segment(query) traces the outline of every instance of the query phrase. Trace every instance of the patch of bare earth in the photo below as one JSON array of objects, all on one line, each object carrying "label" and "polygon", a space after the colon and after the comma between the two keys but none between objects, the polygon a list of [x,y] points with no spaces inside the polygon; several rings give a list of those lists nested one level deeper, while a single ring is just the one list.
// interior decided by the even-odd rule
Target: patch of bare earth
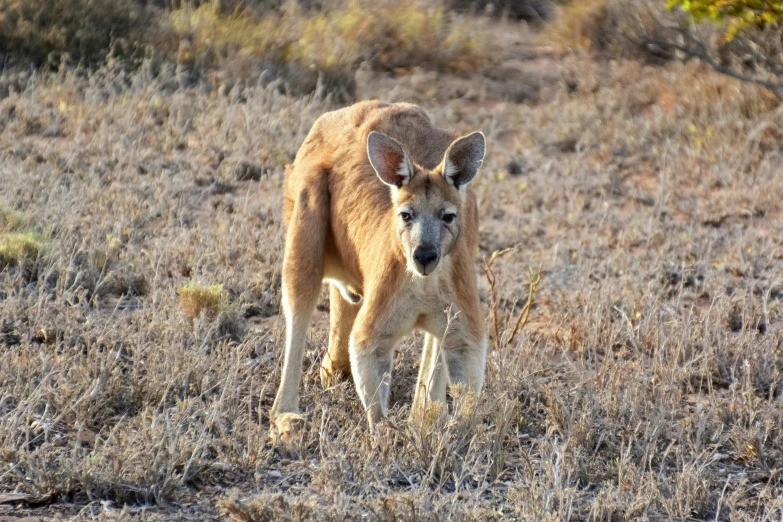
[{"label": "patch of bare earth", "polygon": [[[767,94],[689,63],[653,67],[631,61],[596,62],[586,56],[559,53],[510,41],[508,59],[493,73],[459,78],[410,69],[389,77],[359,70],[356,84],[361,96],[419,102],[438,124],[465,131],[483,128],[491,145],[476,185],[481,207],[481,258],[511,247],[493,262],[494,289],[476,262],[492,339],[482,400],[454,397],[453,414],[419,426],[406,422],[422,338],[405,341],[396,360],[390,420],[379,443],[368,436],[361,406],[350,382],[323,390],[317,373],[328,335],[326,292],[309,337],[301,402],[309,421],[302,440],[291,447],[269,442],[267,416],[279,378],[284,330],[278,312],[282,245],[280,197],[283,172],[316,117],[335,106],[328,101],[281,96],[272,85],[219,94],[192,89],[165,90],[161,78],[105,70],[86,79],[75,73],[33,77],[26,89],[0,101],[0,207],[22,213],[48,240],[36,262],[0,270],[0,518],[142,520],[365,520],[779,520],[783,514],[783,359],[781,354],[783,229],[780,212],[783,112]],[[186,318],[176,288],[189,280],[221,285],[227,297],[215,317]],[[511,331],[528,293],[528,270],[544,270],[528,324],[510,341]]]}]

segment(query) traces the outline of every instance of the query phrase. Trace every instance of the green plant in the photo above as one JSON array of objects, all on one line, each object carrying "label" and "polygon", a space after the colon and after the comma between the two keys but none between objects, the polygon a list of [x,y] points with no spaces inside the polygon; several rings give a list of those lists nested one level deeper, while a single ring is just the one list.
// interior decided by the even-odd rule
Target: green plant
[{"label": "green plant", "polygon": [[728,21],[728,30],[726,34],[727,41],[733,40],[738,33],[752,26],[762,26],[770,24],[779,24],[783,19],[783,2],[772,0],[668,0],[667,4],[668,8],[678,7],[692,15],[696,22],[707,19],[719,22]]},{"label": "green plant", "polygon": [[34,230],[26,216],[20,212],[8,209],[0,208],[0,269],[10,266],[20,266],[35,259],[43,248],[46,241],[44,235]]},{"label": "green plant", "polygon": [[215,318],[220,310],[220,306],[223,299],[223,286],[220,284],[204,285],[192,280],[182,284],[176,290],[186,316],[190,319],[194,319],[203,313],[210,319]]},{"label": "green plant", "polygon": [[12,232],[0,234],[0,268],[23,265],[27,261],[31,261],[35,259],[43,248],[45,242],[43,236],[38,233],[29,231],[27,232]]}]

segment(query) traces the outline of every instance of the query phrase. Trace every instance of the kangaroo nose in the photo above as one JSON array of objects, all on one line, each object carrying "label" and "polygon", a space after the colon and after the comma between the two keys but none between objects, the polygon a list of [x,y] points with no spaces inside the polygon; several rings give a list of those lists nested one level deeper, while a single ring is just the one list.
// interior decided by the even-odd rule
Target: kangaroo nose
[{"label": "kangaroo nose", "polygon": [[417,247],[414,252],[414,259],[424,267],[437,260],[438,258],[438,253],[436,249],[429,247]]}]

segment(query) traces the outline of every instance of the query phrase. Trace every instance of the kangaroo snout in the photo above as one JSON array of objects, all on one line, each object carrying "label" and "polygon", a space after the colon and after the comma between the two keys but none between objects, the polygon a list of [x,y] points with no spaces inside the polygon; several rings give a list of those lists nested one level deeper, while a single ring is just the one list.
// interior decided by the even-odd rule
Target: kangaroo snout
[{"label": "kangaroo snout", "polygon": [[431,274],[437,266],[439,261],[439,252],[435,247],[429,246],[419,246],[414,250],[413,255],[415,267],[420,274],[425,276]]}]

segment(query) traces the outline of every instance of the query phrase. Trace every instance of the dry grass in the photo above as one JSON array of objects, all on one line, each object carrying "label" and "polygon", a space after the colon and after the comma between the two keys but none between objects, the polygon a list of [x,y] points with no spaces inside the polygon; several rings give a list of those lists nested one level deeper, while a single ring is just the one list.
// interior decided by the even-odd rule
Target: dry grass
[{"label": "dry grass", "polygon": [[[490,332],[495,302],[499,340],[487,360],[486,392],[479,401],[454,392],[451,415],[434,412],[422,423],[407,422],[422,337],[405,340],[396,359],[391,414],[380,442],[367,437],[364,412],[350,382],[324,390],[317,375],[328,337],[328,315],[323,300],[308,338],[301,406],[309,419],[301,441],[288,447],[269,442],[267,416],[280,375],[284,324],[279,317],[282,165],[291,160],[315,117],[335,106],[320,97],[286,97],[271,83],[223,96],[203,88],[170,88],[173,72],[142,67],[135,75],[107,68],[89,75],[66,69],[54,76],[36,75],[0,103],[0,207],[18,209],[18,226],[50,231],[45,252],[28,266],[0,269],[0,493],[1,515],[63,516],[76,519],[321,520],[779,520],[783,514],[783,386],[781,177],[783,114],[772,96],[691,63],[656,67],[633,61],[600,62],[580,56],[542,56],[531,52],[529,60],[505,62],[537,93],[519,104],[493,96],[492,79],[471,77],[482,92],[454,94],[465,78],[419,71],[396,79],[364,72],[365,94],[422,103],[437,123],[462,131],[483,128],[491,146],[476,185],[482,214],[479,259],[512,247],[492,263],[496,298],[476,263]],[[212,320],[185,317],[177,289],[192,281],[221,281],[228,305]],[[511,336],[530,293],[529,272],[544,267],[525,326]]]},{"label": "dry grass", "polygon": [[[566,2],[559,10],[557,20],[546,27],[544,37],[557,46],[571,50],[589,50],[604,57],[636,58],[658,64],[675,60],[699,60],[720,72],[766,88],[783,100],[781,59],[783,46],[783,26],[777,23],[754,24],[749,21],[753,18],[718,21],[706,17],[694,16],[675,2],[666,3],[655,0],[583,0]],[[736,34],[732,30],[743,26],[743,30]]]},{"label": "dry grass", "polygon": [[286,9],[255,15],[248,11],[239,11],[229,15],[222,14],[215,4],[207,3],[195,9],[186,7],[171,12],[172,27],[179,37],[187,41],[187,47],[180,50],[181,59],[194,60],[207,54],[222,63],[240,56],[251,56],[265,61],[268,68],[285,64],[306,69],[316,69],[333,74],[349,71],[363,60],[372,63],[373,67],[389,70],[416,65],[443,70],[474,70],[482,66],[487,56],[484,32],[477,30],[482,23],[471,19],[453,20],[442,2],[423,3],[416,0],[369,2],[362,0],[350,0],[320,11],[305,11],[293,4]]},{"label": "dry grass", "polygon": [[[0,79],[0,97],[25,90],[34,69],[53,71],[75,67],[93,71],[111,69],[115,89],[128,88],[127,80],[141,69],[145,78],[167,78],[160,83],[163,90],[191,87],[239,95],[246,86],[274,84],[279,91],[295,96],[309,95],[328,96],[340,104],[356,100],[356,69],[360,67],[393,74],[405,74],[416,68],[464,73],[493,69],[497,48],[490,44],[485,21],[477,17],[457,15],[448,1],[423,2],[419,0],[342,0],[322,4],[306,1],[232,1],[176,2],[121,0],[106,2],[91,0],[32,0],[28,1],[0,0],[0,52],[6,72]],[[36,131],[36,120],[27,131]]]},{"label": "dry grass", "polygon": [[23,229],[29,227],[29,221],[26,216],[19,212],[11,209],[6,209],[0,208],[0,231],[6,232]]},{"label": "dry grass", "polygon": [[594,46],[604,21],[608,15],[608,0],[584,0],[568,2],[559,9],[557,23],[547,24],[543,35],[554,43],[568,48],[581,49],[590,48]]},{"label": "dry grass", "polygon": [[[679,10],[666,9],[666,3],[655,0],[577,0],[564,3],[559,10],[555,22],[547,25],[544,30],[544,37],[556,45],[573,50],[588,50],[608,56],[643,59],[657,61],[684,58],[671,49],[649,45],[648,40],[668,41],[672,38],[676,39],[676,34],[669,28],[687,25],[688,17],[683,15]],[[698,29],[710,47],[717,31],[707,24]]]},{"label": "dry grass", "polygon": [[7,74],[0,83],[0,94],[25,89],[30,64],[50,71],[79,64],[91,69],[105,63],[132,71],[144,65],[150,76],[171,68],[171,87],[199,86],[229,91],[236,85],[276,82],[281,90],[297,95],[328,91],[337,99],[345,102],[354,98],[354,72],[359,63],[376,70],[403,72],[417,66],[440,71],[471,72],[492,67],[494,53],[489,44],[483,21],[476,17],[455,15],[447,1],[423,2],[416,0],[393,1],[347,0],[326,3],[316,9],[307,2],[228,2],[221,0],[198,2],[163,2],[71,0],[0,0],[0,47],[4,67],[16,68],[16,75]]}]

